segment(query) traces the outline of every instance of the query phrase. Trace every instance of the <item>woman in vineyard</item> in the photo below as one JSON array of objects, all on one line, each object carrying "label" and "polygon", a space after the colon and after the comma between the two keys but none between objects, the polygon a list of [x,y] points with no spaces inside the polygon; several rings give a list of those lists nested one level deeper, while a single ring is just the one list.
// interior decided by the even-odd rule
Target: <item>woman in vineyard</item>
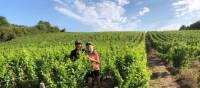
[{"label": "woman in vineyard", "polygon": [[98,53],[96,52],[92,43],[91,42],[87,42],[86,45],[86,55],[91,63],[92,70],[91,68],[92,71],[86,74],[87,81],[88,85],[89,88],[92,88],[92,82],[94,78],[97,83],[98,87],[100,87],[100,61]]}]

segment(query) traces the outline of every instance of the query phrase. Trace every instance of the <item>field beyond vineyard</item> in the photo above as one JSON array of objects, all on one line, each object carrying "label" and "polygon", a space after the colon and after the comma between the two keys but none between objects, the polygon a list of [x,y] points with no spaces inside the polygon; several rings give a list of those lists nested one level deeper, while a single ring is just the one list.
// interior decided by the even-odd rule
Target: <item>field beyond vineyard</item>
[{"label": "field beyond vineyard", "polygon": [[[169,31],[167,32],[107,32],[85,33],[73,33],[68,32],[64,33],[54,33],[30,35],[19,37],[10,41],[0,43],[0,88],[38,88],[40,83],[44,82],[46,88],[83,88],[86,86],[84,78],[85,74],[89,71],[90,65],[87,59],[83,53],[81,56],[82,57],[73,63],[69,58],[69,54],[74,48],[74,41],[78,39],[83,41],[84,48],[87,41],[92,41],[96,49],[100,56],[101,62],[101,77],[103,78],[108,72],[111,77],[111,83],[108,87],[129,88],[147,88],[152,87],[153,84],[151,83],[153,71],[152,70],[147,63],[147,59],[149,62],[149,48],[154,49],[150,53],[154,53],[157,58],[160,62],[152,62],[157,66],[162,61],[164,67],[168,67],[176,71],[168,71],[169,75],[173,75],[174,78],[181,74],[185,71],[192,68],[196,68],[197,72],[193,72],[196,78],[193,78],[195,83],[191,85],[187,84],[188,86],[196,88],[200,85],[200,78],[199,73],[200,69],[198,69],[199,64],[193,64],[198,62],[200,62],[200,31]],[[160,88],[164,87],[158,84],[153,88]],[[108,85],[105,83],[101,88],[107,88]],[[176,84],[181,87],[183,86],[179,83]],[[184,77],[179,77],[176,81]],[[102,79],[102,82],[107,81]],[[149,41],[149,44],[146,42]],[[171,73],[175,72],[175,74]]]}]

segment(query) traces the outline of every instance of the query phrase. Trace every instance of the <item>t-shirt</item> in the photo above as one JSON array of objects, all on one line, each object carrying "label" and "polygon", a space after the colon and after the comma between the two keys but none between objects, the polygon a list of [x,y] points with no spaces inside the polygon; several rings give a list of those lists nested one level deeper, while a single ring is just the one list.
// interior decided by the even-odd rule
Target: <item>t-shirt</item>
[{"label": "t-shirt", "polygon": [[[72,61],[77,61],[75,60],[79,59],[80,55],[80,50],[77,49],[75,49],[71,51],[70,58]],[[86,50],[82,49],[81,48],[82,53],[83,52]]]},{"label": "t-shirt", "polygon": [[100,70],[100,62],[99,55],[96,53],[94,53],[86,52],[86,56],[87,54],[91,59],[97,61],[95,62],[92,61],[91,64],[92,62],[92,68],[93,72],[95,70]]}]

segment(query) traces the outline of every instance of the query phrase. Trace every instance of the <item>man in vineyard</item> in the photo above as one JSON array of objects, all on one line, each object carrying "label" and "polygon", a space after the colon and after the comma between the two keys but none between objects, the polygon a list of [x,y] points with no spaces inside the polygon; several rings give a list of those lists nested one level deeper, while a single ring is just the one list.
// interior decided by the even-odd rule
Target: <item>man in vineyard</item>
[{"label": "man in vineyard", "polygon": [[80,54],[81,52],[85,52],[85,49],[82,48],[82,42],[80,40],[76,40],[75,43],[75,49],[71,51],[70,58],[72,61],[77,61],[75,60],[79,59]]}]

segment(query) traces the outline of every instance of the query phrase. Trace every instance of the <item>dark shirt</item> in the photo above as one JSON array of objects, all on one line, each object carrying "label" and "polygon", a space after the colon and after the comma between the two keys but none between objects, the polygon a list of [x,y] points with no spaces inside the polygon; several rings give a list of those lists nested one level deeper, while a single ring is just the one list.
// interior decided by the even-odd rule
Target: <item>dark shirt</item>
[{"label": "dark shirt", "polygon": [[[79,59],[80,55],[79,51],[81,50],[75,49],[71,51],[70,58],[72,61],[77,61],[75,60]],[[85,49],[81,49],[82,52],[85,52]]]}]

